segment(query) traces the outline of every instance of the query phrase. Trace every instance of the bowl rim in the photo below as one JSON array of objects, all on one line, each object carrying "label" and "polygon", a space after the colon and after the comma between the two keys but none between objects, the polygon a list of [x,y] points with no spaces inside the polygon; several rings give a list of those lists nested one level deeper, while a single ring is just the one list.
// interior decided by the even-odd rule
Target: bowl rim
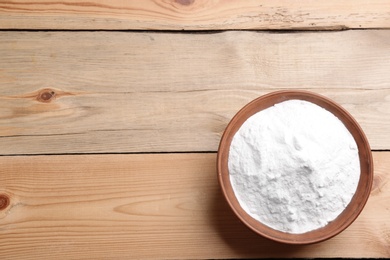
[{"label": "bowl rim", "polygon": [[[217,170],[218,180],[224,196],[230,207],[238,218],[248,227],[259,235],[280,243],[301,245],[321,242],[331,238],[340,233],[353,223],[363,209],[369,197],[371,191],[373,180],[373,161],[371,149],[367,138],[359,124],[350,113],[334,101],[329,98],[313,92],[304,90],[282,90],[272,92],[261,96],[253,100],[240,109],[229,122],[220,140],[217,156]],[[330,112],[343,122],[354,138],[358,146],[360,166],[360,177],[357,189],[351,201],[340,215],[334,220],[330,222],[324,227],[315,230],[300,234],[285,233],[271,228],[263,224],[259,221],[251,217],[240,205],[232,189],[230,181],[227,163],[231,141],[233,137],[240,127],[250,116],[275,104],[292,99],[296,99],[308,101],[318,105]]]}]

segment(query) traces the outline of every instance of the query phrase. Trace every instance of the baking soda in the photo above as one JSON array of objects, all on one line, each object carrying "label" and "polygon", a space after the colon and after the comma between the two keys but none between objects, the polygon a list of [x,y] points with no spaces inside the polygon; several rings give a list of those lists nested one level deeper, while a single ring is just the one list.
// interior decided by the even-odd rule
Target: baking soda
[{"label": "baking soda", "polygon": [[231,183],[235,194],[242,208],[253,218],[274,229],[284,232],[298,234],[321,228],[334,219],[344,210],[351,200],[356,190],[360,175],[360,167],[357,144],[351,134],[340,120],[331,113],[315,104],[301,100],[289,100],[277,104],[255,114],[245,121],[233,138],[229,152],[228,165]]}]

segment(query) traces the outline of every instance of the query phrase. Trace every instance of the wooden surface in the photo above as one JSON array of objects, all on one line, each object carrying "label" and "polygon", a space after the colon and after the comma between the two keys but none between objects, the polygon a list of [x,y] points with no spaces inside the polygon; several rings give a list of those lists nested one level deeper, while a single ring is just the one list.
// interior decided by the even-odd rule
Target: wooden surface
[{"label": "wooden surface", "polygon": [[390,28],[390,2],[386,0],[340,0],[317,1],[305,0],[300,1],[280,0],[185,0],[132,0],[128,1],[112,0],[92,0],[82,1],[68,0],[56,1],[46,0],[36,1],[14,0],[14,1],[0,1],[0,28],[9,29],[104,29],[112,30],[123,29],[150,30],[204,30],[249,29],[301,29],[316,30],[320,29],[335,30],[351,28]]},{"label": "wooden surface", "polygon": [[389,175],[390,167],[390,152],[375,152],[374,160],[376,170],[375,181],[371,196],[364,210],[357,220],[345,231],[331,240],[310,246],[288,246],[275,243],[256,235],[242,224],[234,215],[223,198],[217,182],[215,154],[190,154],[115,155],[24,156],[0,157],[4,191],[12,197],[9,207],[0,214],[0,259],[6,259],[14,257],[48,259],[54,252],[57,258],[65,259],[76,257],[94,259],[101,257],[124,258],[182,258],[200,259],[258,257],[385,257],[390,255],[389,247],[390,189]]},{"label": "wooden surface", "polygon": [[[321,32],[281,34],[264,32],[227,32],[212,34],[192,34],[105,32],[0,32],[0,56],[5,62],[0,63],[0,134],[0,146],[3,154],[26,154],[71,153],[216,151],[222,132],[233,115],[244,105],[253,99],[268,92],[281,89],[308,89],[328,96],[349,110],[362,126],[368,137],[373,149],[390,149],[390,90],[390,30],[374,30],[369,31]],[[46,100],[42,98],[46,94],[51,97]]]},{"label": "wooden surface", "polygon": [[[385,257],[390,258],[390,135],[390,2],[386,0],[366,1],[244,1],[230,0],[66,1],[15,1],[0,1],[0,259],[157,259],[212,259],[278,257]],[[373,150],[375,174],[373,188],[368,203],[359,218],[344,232],[328,241],[310,246],[288,246],[275,243],[254,234],[235,217],[223,198],[217,182],[215,159],[220,137],[231,117],[244,105],[258,96],[280,89],[306,89],[322,94],[338,102],[355,117],[366,133]]]}]

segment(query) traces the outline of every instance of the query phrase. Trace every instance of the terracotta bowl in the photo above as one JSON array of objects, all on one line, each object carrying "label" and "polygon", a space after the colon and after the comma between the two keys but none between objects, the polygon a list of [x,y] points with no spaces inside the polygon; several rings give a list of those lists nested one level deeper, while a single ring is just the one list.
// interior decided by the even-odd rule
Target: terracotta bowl
[{"label": "terracotta bowl", "polygon": [[[265,237],[278,242],[290,244],[310,244],[326,240],[338,234],[348,227],[358,216],[363,209],[370,194],[373,178],[373,161],[370,147],[367,139],[361,128],[352,116],[343,108],[331,100],[320,95],[306,91],[278,91],[260,97],[254,100],[241,109],[233,118],[227,126],[220,142],[217,159],[217,167],[219,182],[226,200],[234,212],[242,222],[255,232]],[[228,161],[230,145],[233,137],[245,121],[254,114],[273,105],[291,99],[296,99],[308,101],[316,104],[324,108],[332,113],[342,121],[354,138],[358,146],[361,170],[359,183],[356,191],[350,203],[338,217],[324,227],[302,234],[292,234],[279,231],[271,228],[254,219],[242,209],[233,191],[230,181],[228,169]]]}]

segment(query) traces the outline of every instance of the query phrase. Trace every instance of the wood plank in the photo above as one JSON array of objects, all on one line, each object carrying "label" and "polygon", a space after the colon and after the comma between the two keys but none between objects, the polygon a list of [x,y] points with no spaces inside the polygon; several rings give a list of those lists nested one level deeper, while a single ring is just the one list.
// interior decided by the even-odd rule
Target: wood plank
[{"label": "wood plank", "polygon": [[364,129],[373,149],[390,149],[390,35],[390,30],[295,33],[278,33],[233,31],[214,34],[137,33],[121,32],[0,32],[0,140],[1,154],[26,154],[191,151],[216,151],[222,132],[233,115],[243,106],[254,98],[272,91],[283,89],[307,89],[330,97],[350,111]]},{"label": "wood plank", "polygon": [[234,0],[220,0],[216,1],[204,0],[155,0],[133,1],[106,0],[100,1],[94,0],[80,1],[70,0],[54,1],[48,0],[32,1],[13,0],[15,1],[1,1],[0,6],[0,28],[5,29],[104,29],[113,30],[124,29],[147,30],[215,30],[238,29],[333,29],[360,28],[390,28],[390,3],[386,0],[374,0],[370,1],[360,0],[345,0],[341,1],[331,0],[322,2],[305,0],[301,1],[277,0],[265,0],[261,1],[251,0],[244,1]]},{"label": "wood plank", "polygon": [[0,194],[10,195],[10,205],[0,212],[0,259],[35,259],[64,258],[68,259],[115,258],[161,258],[165,259],[206,258],[289,257],[390,257],[390,208],[388,202],[390,198],[390,152],[374,152],[375,180],[370,198],[363,212],[351,226],[339,235],[325,242],[308,246],[288,246],[275,243],[254,234],[235,217],[222,196],[217,180],[214,154],[83,155],[55,156],[0,156]]}]

